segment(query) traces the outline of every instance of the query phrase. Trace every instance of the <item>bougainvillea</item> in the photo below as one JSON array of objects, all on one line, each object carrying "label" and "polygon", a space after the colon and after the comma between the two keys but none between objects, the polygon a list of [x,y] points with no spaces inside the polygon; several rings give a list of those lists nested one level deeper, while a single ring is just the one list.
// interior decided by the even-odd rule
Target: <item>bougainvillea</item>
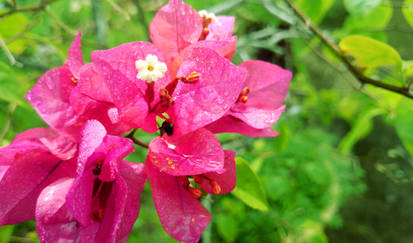
[{"label": "bougainvillea", "polygon": [[[26,97],[50,128],[38,128],[20,133],[9,146],[0,148],[0,225],[11,224],[35,219],[41,242],[86,242],[125,242],[139,213],[139,198],[148,177],[151,186],[154,203],[162,225],[166,232],[175,239],[186,242],[197,242],[212,217],[199,201],[207,194],[219,195],[232,191],[236,184],[235,151],[224,150],[214,133],[233,132],[249,136],[277,136],[270,126],[276,123],[285,108],[283,104],[292,74],[276,65],[260,61],[246,61],[238,66],[231,63],[236,44],[236,36],[232,35],[235,18],[228,16],[216,16],[205,11],[198,12],[181,0],[172,0],[155,15],[150,27],[150,37],[153,43],[143,42],[127,43],[111,49],[94,51],[91,55],[92,63],[83,64],[80,32],[71,46],[66,63],[45,73],[28,93]],[[134,149],[132,140],[121,136],[132,129],[141,129],[149,133],[159,133],[148,146],[148,153],[145,163],[123,161]]]}]

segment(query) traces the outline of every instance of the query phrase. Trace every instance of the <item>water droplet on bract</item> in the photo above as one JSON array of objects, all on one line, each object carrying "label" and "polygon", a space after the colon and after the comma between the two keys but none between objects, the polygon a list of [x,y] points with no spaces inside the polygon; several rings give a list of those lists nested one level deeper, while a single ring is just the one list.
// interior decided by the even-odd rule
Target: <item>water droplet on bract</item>
[{"label": "water droplet on bract", "polygon": [[268,119],[264,121],[265,123],[270,125],[270,124],[274,123],[274,119]]}]

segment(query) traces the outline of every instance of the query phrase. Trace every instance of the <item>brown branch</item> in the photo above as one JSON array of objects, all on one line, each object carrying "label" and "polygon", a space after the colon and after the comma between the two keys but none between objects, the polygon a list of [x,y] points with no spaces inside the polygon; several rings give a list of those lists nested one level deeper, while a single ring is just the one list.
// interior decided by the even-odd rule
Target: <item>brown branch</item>
[{"label": "brown branch", "polygon": [[15,4],[12,9],[6,12],[0,14],[0,18],[16,13],[21,12],[34,11],[38,11],[43,9],[49,4],[56,0],[46,0],[42,2],[41,3],[29,6],[22,7],[18,8]]},{"label": "brown branch", "polygon": [[124,137],[131,139],[135,144],[136,144],[142,147],[147,148],[149,147],[149,145],[145,143],[134,137],[134,135],[136,131],[136,129],[134,129]]},{"label": "brown branch", "polygon": [[286,2],[294,12],[306,25],[325,45],[334,52],[337,57],[341,59],[351,73],[363,84],[368,84],[400,94],[413,99],[413,94],[410,93],[408,87],[400,87],[392,85],[387,84],[371,78],[367,77],[346,58],[341,51],[338,46],[324,36],[318,28],[318,27],[311,23],[311,20],[304,15],[301,11],[292,4],[290,0],[285,0]]}]

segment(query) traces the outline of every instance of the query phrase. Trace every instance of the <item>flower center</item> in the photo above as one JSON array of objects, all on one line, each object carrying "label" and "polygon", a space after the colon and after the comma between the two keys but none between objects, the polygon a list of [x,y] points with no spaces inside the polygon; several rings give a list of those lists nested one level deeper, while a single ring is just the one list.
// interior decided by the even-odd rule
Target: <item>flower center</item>
[{"label": "flower center", "polygon": [[146,81],[147,83],[151,83],[156,81],[163,77],[167,70],[167,67],[165,63],[159,61],[157,56],[150,54],[148,54],[145,59],[145,60],[140,59],[135,62],[136,69],[138,70],[137,78]]},{"label": "flower center", "polygon": [[[178,178],[181,182],[184,188],[196,199],[200,199],[203,195],[204,193],[196,184],[200,185],[205,182],[209,183],[212,189],[212,193],[216,195],[217,194],[221,193],[221,188],[219,184],[216,181],[209,178],[203,175],[198,175],[190,177],[184,176],[179,176]],[[190,179],[191,178],[192,182],[191,184]]]},{"label": "flower center", "polygon": [[167,111],[170,105],[172,105],[175,101],[175,100],[172,96],[173,93],[179,81],[189,84],[193,83],[198,82],[200,78],[200,74],[198,72],[194,71],[187,76],[181,76],[177,77],[170,82],[165,88],[160,89],[159,95],[160,99],[160,101],[150,110],[159,114],[163,113]]},{"label": "flower center", "polygon": [[77,84],[78,82],[78,80],[74,77],[72,77],[71,80],[73,84]]},{"label": "flower center", "polygon": [[92,197],[92,208],[91,219],[98,222],[102,222],[104,217],[107,206],[107,202],[111,194],[114,181],[108,182],[104,182],[99,179],[100,178],[95,178],[93,186]]},{"label": "flower center", "polygon": [[212,22],[217,21],[217,19],[214,13],[209,12],[205,10],[201,10],[197,13],[199,14],[203,21],[203,23],[205,22],[209,23],[208,24]]}]

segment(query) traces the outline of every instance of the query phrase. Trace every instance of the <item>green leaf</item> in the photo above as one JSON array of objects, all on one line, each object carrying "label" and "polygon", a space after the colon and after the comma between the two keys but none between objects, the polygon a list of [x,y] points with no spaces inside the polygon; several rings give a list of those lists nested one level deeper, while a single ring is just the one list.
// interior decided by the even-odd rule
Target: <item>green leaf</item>
[{"label": "green leaf", "polygon": [[402,141],[403,144],[410,154],[413,156],[413,101],[409,99],[405,98],[400,101],[398,108],[397,106],[397,113],[395,121],[395,126],[397,133]]},{"label": "green leaf", "polygon": [[321,224],[311,220],[308,220],[299,226],[299,228],[302,232],[302,233],[299,237],[296,242],[318,243],[327,243],[328,239],[325,233],[324,232]]},{"label": "green leaf", "polygon": [[[370,33],[365,30],[375,29],[373,30],[382,29],[387,26],[392,17],[393,13],[393,8],[384,5],[380,5],[372,11],[368,13],[361,15],[351,15],[347,17],[344,25],[346,29],[353,33],[357,32],[362,33]],[[388,0],[383,3],[391,4]]]},{"label": "green leaf", "polygon": [[11,68],[1,62],[0,63],[0,100],[3,100],[11,103],[15,103],[19,105],[26,106],[27,108],[27,104],[24,99],[24,95],[26,91],[22,84],[19,80],[18,73]]},{"label": "green leaf", "polygon": [[[23,14],[17,13],[19,14],[16,14],[10,15],[2,19],[0,19],[0,34],[4,40],[5,42],[9,38],[18,34],[24,30],[29,21],[28,20]],[[7,44],[8,48],[11,52],[20,53],[24,51],[26,44],[25,46],[26,41],[19,39],[15,41],[8,45]]]},{"label": "green leaf", "polygon": [[413,0],[405,0],[403,4],[407,6],[402,8],[402,12],[406,20],[412,28],[413,26]]},{"label": "green leaf", "polygon": [[385,43],[378,41],[368,37],[356,35],[352,35],[344,38],[339,44],[340,47],[345,54],[354,57],[357,64],[362,68],[374,68],[386,66],[394,66],[401,69],[402,64],[402,60],[398,52],[394,48],[390,46]]},{"label": "green leaf", "polygon": [[340,153],[345,155],[349,154],[349,153],[355,144],[369,133],[373,127],[373,118],[383,113],[384,112],[382,109],[372,108],[361,113],[356,119],[351,130],[349,131],[341,141],[338,147]]},{"label": "green leaf", "polygon": [[256,173],[252,170],[248,163],[242,158],[236,158],[237,182],[236,186],[232,193],[247,205],[255,209],[263,211],[268,211],[268,205],[264,189],[262,184]]},{"label": "green leaf", "polygon": [[346,9],[346,10],[352,14],[361,14],[368,13],[375,9],[381,2],[381,0],[344,0],[344,5]]},{"label": "green leaf", "polygon": [[4,243],[9,242],[13,232],[14,225],[7,225],[5,226],[0,226],[0,243]]},{"label": "green leaf", "polygon": [[225,239],[225,242],[233,242],[236,238],[238,234],[239,229],[237,221],[232,217],[228,215],[224,214],[219,214],[215,216],[216,218],[215,220],[217,227],[218,232],[221,237]]}]

